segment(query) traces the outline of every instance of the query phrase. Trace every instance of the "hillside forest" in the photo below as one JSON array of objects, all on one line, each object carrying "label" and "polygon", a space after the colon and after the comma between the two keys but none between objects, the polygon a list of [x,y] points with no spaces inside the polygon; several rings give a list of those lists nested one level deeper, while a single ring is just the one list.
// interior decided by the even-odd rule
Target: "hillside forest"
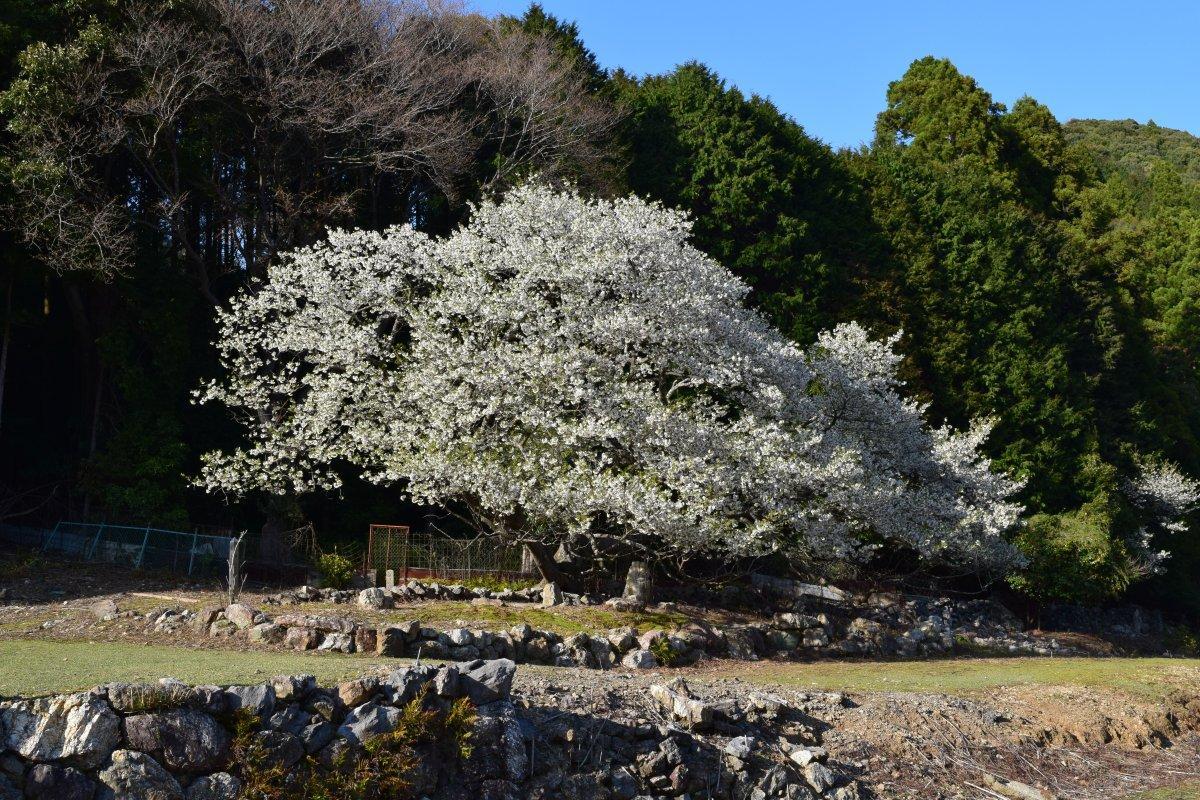
[{"label": "hillside forest", "polygon": [[[442,237],[468,219],[472,205],[534,176],[606,198],[634,193],[690,214],[694,245],[748,283],[751,303],[801,347],[838,323],[857,321],[881,339],[898,333],[906,392],[924,404],[929,421],[963,428],[972,418],[996,420],[986,448],[995,465],[1023,481],[1024,522],[1010,534],[1028,564],[1005,578],[1004,588],[1034,603],[1136,601],[1189,617],[1200,615],[1200,537],[1140,529],[1128,487],[1141,464],[1165,461],[1200,477],[1200,138],[1148,122],[1060,119],[1032,96],[1004,106],[946,59],[924,56],[880,90],[874,140],[857,150],[833,150],[748,87],[735,87],[698,61],[655,76],[601,69],[581,30],[534,5],[520,18],[346,0],[329,3],[187,0],[12,0],[0,12],[2,246],[0,258],[0,522],[39,524],[66,519],[241,530],[312,522],[327,542],[361,539],[368,522],[447,523],[392,490],[349,478],[339,491],[226,498],[195,487],[202,453],[236,444],[239,429],[218,409],[194,403],[195,390],[222,370],[215,348],[217,313],[241,290],[262,280],[280,253],[319,241],[332,228],[379,230],[401,222]],[[916,571],[900,554],[883,551],[869,569],[894,580],[964,582],[964,575]],[[1141,558],[1140,538],[1171,554],[1159,570]]]}]

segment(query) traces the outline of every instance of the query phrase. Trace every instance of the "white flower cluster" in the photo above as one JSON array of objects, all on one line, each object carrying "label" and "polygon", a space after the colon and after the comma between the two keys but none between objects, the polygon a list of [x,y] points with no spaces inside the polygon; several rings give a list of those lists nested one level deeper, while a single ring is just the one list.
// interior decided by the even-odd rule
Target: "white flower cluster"
[{"label": "white flower cluster", "polygon": [[1130,545],[1141,560],[1146,572],[1155,573],[1161,571],[1163,562],[1170,556],[1169,551],[1153,549],[1156,536],[1184,533],[1188,528],[1183,519],[1200,505],[1200,483],[1187,477],[1172,464],[1165,462],[1150,462],[1140,465],[1138,475],[1128,484],[1127,493],[1132,503],[1146,518],[1146,523],[1130,537]]},{"label": "white flower cluster", "polygon": [[1020,518],[1016,482],[992,470],[979,451],[989,425],[963,433],[925,427],[922,407],[899,396],[894,341],[876,342],[856,323],[825,332],[807,352],[790,343],[743,303],[748,289],[730,272],[688,244],[690,226],[683,214],[633,197],[603,202],[530,184],[476,208],[469,224],[443,240],[403,227],[378,232],[335,232],[323,243],[296,252],[272,269],[269,282],[241,296],[221,318],[219,347],[226,376],[198,394],[238,411],[250,429],[250,444],[237,452],[206,456],[201,482],[211,490],[301,491],[338,485],[332,464],[349,464],[375,481],[400,484],[416,502],[466,506],[504,536],[609,534],[674,552],[743,555],[777,552],[830,561],[863,555],[883,541],[904,542],[923,555],[992,569],[1020,560],[1001,534]]}]

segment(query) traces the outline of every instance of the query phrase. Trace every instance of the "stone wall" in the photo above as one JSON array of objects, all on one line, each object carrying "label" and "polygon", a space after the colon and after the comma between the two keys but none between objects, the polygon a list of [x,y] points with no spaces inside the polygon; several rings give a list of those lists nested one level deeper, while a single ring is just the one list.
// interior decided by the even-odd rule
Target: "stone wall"
[{"label": "stone wall", "polygon": [[[259,763],[304,775],[305,771],[332,768],[354,758],[365,742],[395,728],[403,708],[414,701],[435,714],[445,714],[453,700],[466,697],[485,717],[506,711],[515,667],[511,661],[495,660],[444,666],[402,668],[382,677],[365,677],[325,689],[310,676],[282,676],[260,684],[237,686],[190,686],[167,678],[155,684],[114,683],[70,695],[0,701],[0,800],[88,800],[114,798],[157,800],[231,800],[239,796],[246,777],[235,753],[237,724],[250,722],[250,741],[240,743],[256,754]],[[424,763],[420,772],[422,793],[434,793],[459,765]]]},{"label": "stone wall", "polygon": [[[732,696],[697,695],[680,679],[643,688],[632,685],[605,708],[580,709],[550,684],[519,697],[512,692],[516,665],[505,659],[436,666],[415,666],[322,688],[310,676],[281,676],[260,684],[240,686],[190,686],[167,678],[155,684],[110,684],[70,695],[0,701],[0,800],[230,800],[242,796],[258,771],[273,770],[284,776],[279,791],[263,797],[300,797],[302,787],[370,757],[372,741],[396,729],[414,705],[445,718],[461,697],[470,704],[469,752],[449,754],[444,741],[415,751],[416,758],[407,773],[409,796],[445,800],[555,800],[627,800],[678,797],[742,800],[753,797],[859,799],[859,788],[843,764],[834,763],[821,746],[813,705],[800,707],[769,693],[739,691]],[[823,702],[843,703],[839,695]]]},{"label": "stone wall", "polygon": [[[896,656],[943,655],[968,646],[973,651],[1061,656],[1075,652],[1051,637],[1038,637],[1022,632],[1018,621],[1002,607],[990,602],[877,594],[859,598],[793,598],[783,606],[802,610],[776,612],[770,619],[750,624],[714,626],[694,622],[672,630],[639,631],[628,628],[563,636],[523,624],[505,630],[437,629],[416,621],[373,627],[338,614],[319,615],[290,612],[273,615],[239,604],[225,609],[206,609],[194,621],[197,629],[215,637],[244,636],[255,642],[284,645],[293,649],[375,653],[383,656],[459,660],[506,658],[521,663],[604,669],[618,665],[634,669],[689,665],[704,658],[755,659],[825,656]],[[595,599],[561,593],[553,589],[494,592],[413,581],[401,587],[365,589],[353,596],[305,587],[291,594],[294,603],[309,599],[342,600],[354,596],[358,605],[371,610],[389,608],[401,600],[432,598],[519,605],[526,603],[597,603]]]}]

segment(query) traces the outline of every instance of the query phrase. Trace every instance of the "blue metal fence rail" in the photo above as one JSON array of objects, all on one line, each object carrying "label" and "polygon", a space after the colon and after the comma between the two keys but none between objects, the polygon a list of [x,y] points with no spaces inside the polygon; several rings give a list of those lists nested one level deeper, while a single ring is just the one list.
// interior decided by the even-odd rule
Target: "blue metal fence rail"
[{"label": "blue metal fence rail", "polygon": [[122,564],[138,569],[163,569],[192,576],[205,576],[219,573],[229,553],[231,537],[170,530],[151,527],[61,521],[51,530],[45,531],[40,543],[41,551],[83,561]]}]

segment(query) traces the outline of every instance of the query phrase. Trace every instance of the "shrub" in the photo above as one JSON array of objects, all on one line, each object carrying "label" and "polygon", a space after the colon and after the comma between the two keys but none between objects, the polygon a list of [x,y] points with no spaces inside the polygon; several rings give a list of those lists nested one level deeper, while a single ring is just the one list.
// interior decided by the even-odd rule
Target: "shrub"
[{"label": "shrub", "polygon": [[665,637],[661,637],[653,640],[650,645],[649,649],[661,666],[670,667],[674,665],[678,658],[678,654],[671,647],[669,638]]},{"label": "shrub", "polygon": [[329,588],[338,589],[343,589],[349,586],[353,577],[353,564],[348,558],[336,552],[321,554],[318,559],[318,567],[321,573],[324,585]]},{"label": "shrub", "polygon": [[239,710],[232,719],[234,731],[233,756],[243,782],[242,797],[252,800],[400,800],[413,797],[411,777],[418,766],[418,745],[442,759],[462,761],[471,755],[470,739],[476,718],[475,707],[465,698],[457,700],[444,709],[437,706],[429,707],[426,691],[403,707],[394,731],[369,739],[359,751],[346,750],[327,771],[311,755],[297,770],[289,771],[274,764],[255,736],[260,726],[258,718],[246,709]]}]

